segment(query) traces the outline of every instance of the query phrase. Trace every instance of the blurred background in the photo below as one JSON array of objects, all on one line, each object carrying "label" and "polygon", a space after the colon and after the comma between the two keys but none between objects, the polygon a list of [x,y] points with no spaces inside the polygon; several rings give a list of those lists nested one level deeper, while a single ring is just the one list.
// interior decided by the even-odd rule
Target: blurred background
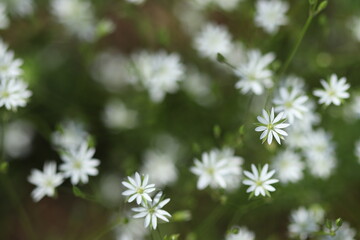
[{"label": "blurred background", "polygon": [[[271,198],[249,199],[243,187],[229,193],[210,189],[199,191],[196,187],[197,177],[189,171],[195,158],[201,158],[201,153],[217,148],[230,147],[244,159],[243,169],[249,169],[251,163],[258,164],[270,163],[277,152],[286,149],[286,145],[263,145],[253,126],[265,103],[266,96],[252,96],[241,94],[234,86],[238,79],[228,66],[200,55],[194,45],[194,39],[200,28],[210,22],[226,27],[238,49],[229,59],[234,64],[243,61],[245,49],[260,49],[263,53],[272,52],[277,56],[272,68],[276,71],[285,62],[295,43],[307,18],[309,6],[308,1],[282,0],[289,3],[288,23],[275,34],[270,35],[254,24],[255,4],[251,0],[236,1],[234,7],[192,0],[148,0],[139,5],[122,0],[78,1],[86,5],[69,6],[56,0],[0,0],[10,24],[1,30],[1,38],[22,62],[23,76],[33,94],[27,106],[12,114],[5,128],[4,149],[9,166],[6,173],[2,173],[0,188],[0,239],[97,239],[142,239],[125,237],[122,233],[127,226],[122,224],[104,232],[115,217],[127,218],[130,208],[121,195],[123,179],[137,171],[150,174],[171,201],[164,209],[174,215],[174,221],[159,225],[163,235],[180,233],[180,239],[225,239],[226,232],[234,225],[245,226],[256,234],[256,239],[289,239],[288,228],[291,212],[301,206],[308,208],[316,204],[324,209],[326,218],[333,220],[340,217],[350,224],[353,229],[360,231],[360,167],[355,150],[355,142],[360,139],[360,112],[355,102],[359,86],[360,43],[355,32],[360,32],[360,24],[356,25],[352,20],[360,17],[360,2],[356,0],[330,1],[327,8],[314,19],[286,73],[298,76],[304,80],[307,95],[312,96],[313,89],[321,87],[320,81],[333,73],[346,77],[351,86],[350,91],[351,97],[340,107],[315,107],[320,120],[314,129],[321,128],[330,134],[335,150],[336,166],[326,178],[315,177],[306,168],[303,179],[295,183],[277,184]],[[59,187],[55,198],[46,197],[39,202],[34,202],[30,195],[34,186],[27,181],[31,168],[42,169],[45,160],[54,160],[59,164],[61,160],[54,146],[57,134],[62,133],[67,129],[76,136],[81,133],[90,135],[96,149],[95,157],[101,161],[98,175],[90,178],[90,183],[78,187],[84,192],[95,197],[97,201],[89,201],[73,195],[71,183],[67,181]],[[137,66],[140,54],[162,52],[178,54],[184,70],[177,88],[168,92],[159,100],[154,100],[147,87],[134,80],[134,73],[129,66]]]}]

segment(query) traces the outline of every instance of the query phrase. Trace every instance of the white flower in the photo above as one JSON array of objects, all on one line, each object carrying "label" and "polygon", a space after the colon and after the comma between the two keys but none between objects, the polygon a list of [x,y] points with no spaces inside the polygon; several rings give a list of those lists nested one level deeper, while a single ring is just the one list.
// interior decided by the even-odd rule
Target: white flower
[{"label": "white flower", "polygon": [[136,111],[127,108],[122,101],[118,100],[111,100],[106,104],[102,117],[103,121],[108,128],[115,129],[130,129],[134,128],[137,124],[138,120],[138,115]]},{"label": "white flower", "polygon": [[101,84],[109,91],[113,92],[117,92],[123,88],[127,85],[133,83],[134,77],[130,73],[130,66],[131,68],[130,62],[123,54],[113,51],[108,50],[100,53],[96,56],[90,70],[95,81],[99,82]]},{"label": "white flower", "polygon": [[27,103],[28,100],[32,94],[30,90],[28,90],[28,87],[26,83],[19,79],[13,77],[1,76],[0,74],[0,107],[4,107],[8,110],[16,111],[18,107],[25,107]]},{"label": "white flower", "polygon": [[295,118],[298,119],[302,119],[305,112],[309,111],[305,103],[308,99],[308,97],[304,95],[301,95],[301,92],[296,88],[289,89],[284,87],[281,87],[279,91],[279,95],[272,101],[275,105],[275,111],[278,112],[283,112],[285,113],[287,118],[291,124],[294,122]]},{"label": "white flower", "polygon": [[285,2],[277,0],[258,0],[256,4],[256,8],[255,21],[256,25],[263,28],[267,33],[272,34],[276,33],[278,30],[280,26],[287,24],[288,21],[286,15],[287,10],[288,12],[289,6],[287,2]]},{"label": "white flower", "polygon": [[241,164],[243,163],[243,159],[239,157],[233,155],[234,153],[232,149],[225,149],[221,151],[215,149],[209,152],[203,153],[201,161],[195,158],[195,166],[191,167],[190,171],[199,177],[197,184],[197,188],[201,190],[209,186],[212,188],[219,188],[232,189],[237,187],[232,184],[239,185],[236,183],[240,183],[241,175]]},{"label": "white flower", "polygon": [[21,64],[22,66],[23,62],[21,59],[16,59],[15,60],[13,51],[9,50],[8,51],[8,46],[2,41],[0,39],[0,76],[15,77],[19,77],[22,73]]},{"label": "white flower", "polygon": [[244,94],[251,92],[257,95],[261,95],[264,91],[264,89],[272,87],[273,83],[272,79],[273,73],[272,71],[268,69],[269,64],[274,61],[275,57],[274,53],[269,53],[263,56],[259,50],[252,50],[247,52],[247,61],[239,66],[234,71],[235,75],[241,79],[236,83],[235,87],[240,90]]},{"label": "white flower", "polygon": [[143,203],[142,202],[143,206],[141,207],[131,209],[135,212],[139,212],[137,214],[132,217],[137,218],[145,218],[144,226],[146,227],[150,226],[155,230],[157,226],[157,218],[161,219],[166,222],[169,222],[168,217],[172,217],[171,216],[167,211],[161,209],[171,200],[169,198],[162,200],[161,201],[162,196],[162,192],[159,192],[154,198],[151,202]]},{"label": "white flower", "polygon": [[118,226],[116,229],[116,240],[143,240],[148,233],[148,230],[142,225],[144,225],[142,220],[140,219],[129,218],[127,222]]},{"label": "white flower", "polygon": [[251,186],[247,189],[247,193],[252,192],[256,197],[260,194],[264,196],[269,195],[270,195],[269,191],[273,193],[276,189],[270,185],[276,183],[280,180],[271,178],[274,174],[276,170],[271,170],[269,173],[268,170],[269,165],[265,164],[263,168],[258,170],[255,166],[254,164],[251,165],[252,171],[252,173],[248,171],[244,171],[245,176],[249,178],[248,179],[243,180],[243,184]]},{"label": "white flower", "polygon": [[236,9],[236,8],[241,1],[244,1],[242,0],[214,0],[212,1],[216,4],[221,8],[226,11],[230,11]]},{"label": "white flower", "polygon": [[[355,230],[351,228],[349,224],[346,222],[344,222],[340,228],[336,231],[336,235],[334,236],[327,235],[322,237],[321,240],[355,240],[356,232]],[[336,229],[337,228],[333,222],[332,227],[332,229]],[[329,232],[329,230],[325,228],[324,232]]]},{"label": "white flower", "polygon": [[52,0],[51,5],[51,9],[52,13],[57,19],[68,31],[70,33],[78,37],[79,39],[87,41],[91,41],[95,39],[95,29],[96,23],[95,19],[91,2],[83,0]]},{"label": "white flower", "polygon": [[135,68],[134,72],[138,77],[138,79],[148,91],[150,95],[151,100],[155,102],[161,102],[164,98],[167,93],[175,93],[178,89],[178,84],[182,79],[184,71],[184,67],[180,61],[179,55],[174,53],[169,54],[164,51],[160,51],[156,53],[150,53],[143,51],[139,53],[132,56],[132,60]]},{"label": "white flower", "polygon": [[0,3],[0,29],[5,29],[9,26],[9,22],[10,22],[7,16],[6,11],[6,6],[2,3]]},{"label": "white flower", "polygon": [[279,178],[280,182],[286,183],[291,182],[296,182],[302,179],[303,177],[303,171],[305,167],[304,163],[301,160],[300,156],[294,152],[290,150],[285,150],[285,151],[278,153],[273,160],[273,164],[272,165],[273,167],[276,171]]},{"label": "white flower", "polygon": [[148,184],[149,176],[147,175],[141,177],[139,173],[135,172],[135,178],[132,178],[128,176],[128,182],[124,181],[122,183],[128,190],[124,191],[122,194],[126,196],[129,196],[128,202],[132,202],[136,199],[137,204],[141,204],[144,200],[150,201],[151,202],[152,201],[150,196],[148,195],[152,192],[155,191],[155,184]]},{"label": "white flower", "polygon": [[221,53],[222,55],[226,55],[230,52],[232,47],[231,36],[227,29],[223,26],[212,23],[209,23],[202,27],[202,28],[196,35],[194,41],[194,46],[201,56],[209,58],[215,60],[217,56],[217,53]]},{"label": "white flower", "polygon": [[34,135],[34,131],[33,127],[31,123],[24,120],[16,120],[6,126],[4,140],[4,147],[6,152],[10,157],[14,158],[18,158],[26,156],[31,151],[31,147],[33,140]]},{"label": "white flower", "polygon": [[260,139],[263,139],[263,142],[267,141],[268,144],[271,144],[274,136],[276,141],[280,144],[281,144],[280,139],[284,139],[283,135],[284,136],[285,136],[289,135],[283,130],[282,129],[287,127],[291,124],[285,123],[284,123],[286,119],[285,116],[284,112],[280,112],[275,118],[274,108],[272,108],[271,111],[270,116],[267,111],[263,110],[263,112],[262,110],[263,116],[258,116],[257,118],[261,125],[257,127],[256,126],[255,131],[262,132]]},{"label": "white flower", "polygon": [[61,156],[63,163],[60,167],[60,170],[64,172],[64,177],[68,178],[69,176],[71,179],[71,183],[74,185],[78,184],[79,182],[86,183],[89,181],[88,176],[95,176],[99,173],[97,167],[100,163],[99,159],[94,159],[93,157],[95,153],[95,149],[89,147],[87,142],[82,142],[78,148],[72,148],[63,152]]},{"label": "white flower", "polygon": [[173,155],[163,151],[157,149],[152,150],[148,150],[145,154],[144,161],[142,168],[142,172],[149,175],[150,180],[159,187],[162,187],[173,183],[177,180],[178,176],[178,172],[174,162],[175,160]]},{"label": "white flower", "polygon": [[36,187],[32,192],[32,197],[34,201],[38,201],[42,199],[45,195],[51,197],[55,196],[55,188],[62,184],[63,180],[63,175],[59,173],[56,173],[56,163],[54,162],[48,162],[44,164],[44,168],[42,172],[36,169],[31,170],[31,174],[28,178],[28,181],[33,184],[37,186]]},{"label": "white flower", "polygon": [[84,126],[80,122],[69,120],[66,121],[60,124],[59,129],[52,134],[51,138],[52,144],[56,147],[64,149],[67,149],[78,148],[81,144],[82,143],[88,139],[89,135],[84,129]]},{"label": "white flower", "polygon": [[316,210],[310,209],[308,210],[303,207],[300,207],[300,208],[296,210],[291,213],[289,229],[290,236],[294,238],[298,237],[300,240],[304,240],[308,238],[311,234],[317,232],[319,229],[318,223],[322,221],[323,217],[323,210],[321,209]]},{"label": "white flower", "polygon": [[230,233],[227,234],[225,240],[255,240],[255,234],[247,229],[246,227],[237,227],[237,226],[232,228]]},{"label": "white flower", "polygon": [[316,90],[312,93],[316,96],[320,98],[319,101],[320,104],[324,104],[327,106],[331,104],[332,103],[337,106],[340,105],[342,100],[348,98],[349,98],[350,94],[346,91],[350,88],[350,85],[346,83],[346,79],[347,78],[343,77],[339,79],[338,78],[336,74],[332,74],[329,81],[327,83],[325,80],[321,80],[321,83],[324,88],[324,90]]}]

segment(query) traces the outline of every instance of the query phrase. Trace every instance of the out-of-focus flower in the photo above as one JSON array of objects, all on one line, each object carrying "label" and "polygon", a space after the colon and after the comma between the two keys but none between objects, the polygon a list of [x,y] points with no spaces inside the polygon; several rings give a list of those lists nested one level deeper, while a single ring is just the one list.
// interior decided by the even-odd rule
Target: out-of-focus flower
[{"label": "out-of-focus flower", "polygon": [[308,97],[304,95],[301,95],[300,91],[296,88],[289,89],[282,86],[279,90],[279,95],[272,101],[275,105],[275,111],[278,112],[284,112],[291,125],[293,123],[295,119],[302,119],[303,117],[303,113],[309,110],[305,104],[305,103],[308,99]]},{"label": "out-of-focus flower", "polygon": [[2,1],[6,6],[7,11],[11,14],[13,15],[17,15],[23,17],[32,14],[34,10],[34,4],[33,0],[2,0]]},{"label": "out-of-focus flower", "polygon": [[143,240],[148,233],[149,231],[142,225],[144,225],[142,220],[140,219],[129,218],[127,222],[118,226],[115,231],[116,233],[116,240]]},{"label": "out-of-focus flower", "polygon": [[278,179],[274,179],[271,177],[275,174],[275,170],[271,170],[269,173],[268,170],[269,165],[265,164],[262,169],[257,169],[254,164],[251,165],[252,171],[253,172],[245,171],[244,170],[244,175],[248,178],[244,180],[243,179],[243,184],[251,186],[247,189],[247,193],[251,192],[256,196],[260,195],[260,194],[264,196],[268,195],[269,197],[270,193],[268,192],[274,192],[276,189],[271,185],[280,181]]},{"label": "out-of-focus flower", "polygon": [[86,41],[93,41],[95,38],[96,26],[96,22],[92,7],[91,2],[83,0],[52,0],[51,5],[51,10],[53,14],[57,19],[67,30],[71,34],[75,35],[80,39]]},{"label": "out-of-focus flower", "polygon": [[255,234],[247,229],[246,227],[242,227],[234,226],[236,227],[232,227],[231,231],[227,234],[225,240],[255,240]]},{"label": "out-of-focus flower", "polygon": [[28,100],[32,94],[30,90],[28,90],[28,87],[26,83],[21,80],[17,78],[13,77],[1,76],[0,74],[0,107],[4,107],[8,110],[16,111],[18,107],[25,107],[28,101]]},{"label": "out-of-focus flower", "polygon": [[[336,235],[334,236],[328,235],[321,237],[321,239],[319,240],[355,240],[356,232],[355,230],[350,227],[349,223],[345,222],[341,225],[341,227],[336,231]],[[335,229],[337,228],[335,224],[333,223],[331,227],[333,228],[331,229]],[[324,232],[329,232],[329,229],[324,229]]]},{"label": "out-of-focus flower", "polygon": [[231,36],[226,27],[212,23],[209,23],[202,27],[202,28],[195,36],[194,42],[194,46],[201,56],[209,58],[215,60],[219,52],[223,55],[227,55],[230,52],[232,47]]},{"label": "out-of-focus flower", "polygon": [[59,173],[56,172],[56,163],[54,162],[48,162],[44,164],[43,172],[40,171],[36,169],[31,170],[31,174],[28,178],[28,181],[33,184],[37,187],[32,191],[31,195],[34,201],[36,201],[36,202],[40,200],[45,196],[54,197],[56,192],[55,190],[58,186],[62,184],[63,180],[63,175]]},{"label": "out-of-focus flower", "polygon": [[13,51],[9,50],[7,44],[0,40],[0,76],[13,77],[17,77],[21,76],[22,72],[21,66],[24,62],[20,59],[16,59],[15,60]]},{"label": "out-of-focus flower", "polygon": [[152,200],[149,194],[154,191],[155,191],[155,184],[148,184],[149,178],[148,174],[142,177],[141,177],[139,173],[135,172],[135,178],[132,178],[128,176],[128,182],[123,180],[122,184],[128,189],[123,192],[122,194],[129,197],[128,202],[132,202],[136,199],[137,204],[141,204],[142,202],[147,201],[151,202]]},{"label": "out-of-focus flower", "polygon": [[232,185],[237,182],[240,183],[241,177],[241,166],[244,160],[240,157],[234,156],[233,150],[229,149],[225,149],[221,151],[214,149],[209,152],[203,153],[201,161],[195,158],[195,166],[191,167],[190,171],[199,177],[197,184],[197,188],[201,190],[209,186],[212,188],[233,188]]},{"label": "out-of-focus flower", "polygon": [[79,183],[88,183],[89,179],[89,176],[95,176],[99,173],[97,168],[100,163],[98,159],[93,158],[95,153],[95,149],[88,146],[88,142],[82,142],[80,146],[76,149],[77,148],[72,148],[64,151],[61,155],[63,162],[60,166],[60,170],[64,172],[63,173],[65,178],[71,178],[71,182],[74,186]]},{"label": "out-of-focus flower", "polygon": [[139,5],[145,2],[145,0],[125,0],[128,2],[134,4]]},{"label": "out-of-focus flower", "polygon": [[282,129],[286,128],[291,124],[285,123],[286,118],[284,112],[280,112],[275,118],[274,108],[272,108],[270,114],[266,111],[262,110],[263,116],[258,116],[257,118],[260,123],[260,126],[256,127],[255,131],[262,132],[260,139],[263,139],[263,143],[267,140],[268,145],[272,143],[273,136],[279,144],[281,144],[280,139],[281,139],[285,138],[282,136],[287,136],[288,134],[283,130]]},{"label": "out-of-focus flower", "polygon": [[289,233],[291,237],[296,238],[296,237],[302,240],[304,240],[308,238],[311,234],[316,232],[320,229],[318,224],[323,220],[324,211],[321,209],[305,209],[304,207],[300,207],[300,208],[296,210],[291,213],[290,221],[290,225],[288,227]]},{"label": "out-of-focus flower", "polygon": [[134,78],[130,74],[130,69],[131,65],[128,59],[120,53],[113,51],[108,51],[102,52],[96,56],[91,68],[91,72],[94,80],[102,84],[107,90],[112,92],[116,92],[120,90],[127,85],[133,83]]},{"label": "out-of-focus flower", "polygon": [[356,156],[359,163],[360,163],[360,140],[358,140],[355,144],[355,156]]},{"label": "out-of-focus flower", "polygon": [[226,11],[230,11],[235,9],[239,4],[239,3],[244,0],[214,0],[212,1],[216,4],[221,8]]},{"label": "out-of-focus flower", "polygon": [[340,105],[342,100],[348,98],[349,98],[350,94],[346,91],[350,88],[350,85],[346,83],[346,79],[347,78],[343,77],[339,79],[338,78],[336,74],[332,74],[329,81],[327,83],[325,80],[321,80],[321,83],[324,88],[324,90],[316,90],[312,93],[316,96],[320,98],[319,101],[320,104],[324,104],[327,106],[331,104],[332,103],[337,106]]},{"label": "out-of-focus flower", "polygon": [[280,182],[284,183],[293,182],[297,182],[303,178],[303,171],[305,167],[305,164],[301,161],[301,157],[296,153],[290,150],[285,150],[285,151],[278,153],[273,160],[273,164],[272,165],[275,170],[280,181]]},{"label": "out-of-focus flower", "polygon": [[127,108],[122,101],[118,100],[112,100],[106,104],[102,117],[103,121],[108,128],[115,129],[131,129],[135,127],[136,126],[138,121],[137,112],[133,110]]},{"label": "out-of-focus flower", "polygon": [[7,16],[6,11],[6,6],[2,3],[0,3],[0,29],[6,29],[9,25],[10,22]]},{"label": "out-of-focus flower", "polygon": [[335,147],[331,140],[331,136],[323,130],[320,130],[308,132],[307,137],[307,146],[303,149],[310,172],[313,175],[320,178],[328,178],[336,166]]},{"label": "out-of-focus flower", "polygon": [[354,39],[360,42],[360,17],[353,17],[348,23],[348,27],[351,31],[353,35]]},{"label": "out-of-focus flower", "polygon": [[287,24],[288,20],[286,16],[286,12],[288,11],[289,7],[288,3],[286,2],[281,1],[277,0],[258,0],[256,4],[256,8],[255,21],[256,25],[264,29],[267,33],[271,34],[275,34],[278,30],[280,26],[285,25]]},{"label": "out-of-focus flower", "polygon": [[30,122],[23,120],[17,120],[10,123],[6,126],[4,140],[4,147],[6,152],[10,157],[15,158],[19,158],[24,156],[28,154],[31,150],[31,146],[34,134],[34,130]]},{"label": "out-of-focus flower", "polygon": [[156,53],[151,53],[143,51],[132,56],[133,65],[135,69],[134,72],[138,79],[148,91],[150,95],[151,100],[155,102],[161,102],[164,98],[167,93],[175,93],[178,89],[178,84],[182,79],[184,72],[184,67],[181,62],[178,54],[174,53],[169,54],[164,51],[160,51]]},{"label": "out-of-focus flower", "polygon": [[162,200],[162,192],[159,192],[154,198],[151,202],[148,202],[141,207],[133,208],[131,209],[135,212],[137,212],[138,213],[132,217],[137,218],[145,218],[144,225],[146,227],[150,226],[151,227],[155,230],[157,227],[158,218],[166,222],[169,222],[168,218],[172,216],[166,211],[162,209],[170,200],[169,198]]},{"label": "out-of-focus flower", "polygon": [[269,53],[263,56],[259,50],[251,50],[247,52],[247,57],[246,62],[242,64],[234,70],[235,75],[241,79],[236,83],[235,87],[240,90],[244,94],[251,92],[257,95],[261,95],[264,91],[264,89],[272,87],[273,83],[272,79],[273,73],[268,67],[270,63],[274,61],[275,57],[274,53]]},{"label": "out-of-focus flower", "polygon": [[53,133],[51,137],[52,143],[55,147],[65,149],[78,148],[80,145],[82,143],[88,139],[89,135],[85,130],[83,125],[79,122],[70,120],[66,120],[68,121],[65,121],[59,125],[59,129]]}]

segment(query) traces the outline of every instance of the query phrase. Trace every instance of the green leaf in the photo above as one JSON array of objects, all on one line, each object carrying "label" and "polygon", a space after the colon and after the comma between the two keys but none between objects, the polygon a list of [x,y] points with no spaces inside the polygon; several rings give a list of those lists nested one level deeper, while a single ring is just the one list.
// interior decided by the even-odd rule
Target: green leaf
[{"label": "green leaf", "polygon": [[325,227],[330,230],[332,229],[332,224],[330,220],[328,219],[326,219],[325,222]]}]

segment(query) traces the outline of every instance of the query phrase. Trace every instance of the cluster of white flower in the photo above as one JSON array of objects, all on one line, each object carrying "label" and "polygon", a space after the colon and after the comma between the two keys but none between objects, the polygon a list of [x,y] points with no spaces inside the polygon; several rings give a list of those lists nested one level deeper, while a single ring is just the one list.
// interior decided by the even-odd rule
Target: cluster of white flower
[{"label": "cluster of white flower", "polygon": [[[301,207],[291,213],[290,222],[288,229],[291,238],[297,238],[301,240],[305,240],[316,236],[321,229],[321,225],[324,224],[324,218],[325,212],[321,206],[314,205],[309,208]],[[350,226],[347,222],[343,222],[340,226],[336,226],[335,223],[331,223],[331,226],[325,226],[323,231],[324,235],[319,237],[320,240],[355,240],[356,231],[350,227]],[[330,230],[336,233],[331,235]]]},{"label": "cluster of white flower", "polygon": [[191,172],[199,177],[197,184],[197,188],[201,190],[209,186],[214,189],[219,188],[230,190],[238,188],[240,184],[242,175],[242,170],[241,166],[243,163],[243,159],[240,157],[234,155],[234,149],[226,148],[222,150],[214,149],[208,152],[203,153],[201,160],[196,159],[194,160],[195,166],[191,167]]},{"label": "cluster of white flower", "polygon": [[234,226],[236,227],[232,227],[230,231],[226,236],[225,240],[255,240],[255,234],[247,229],[248,228],[244,227]]},{"label": "cluster of white flower", "polygon": [[[79,125],[77,125],[73,122],[66,122],[66,127],[62,133],[60,129],[52,135],[53,144],[57,147],[61,158],[63,162],[59,167],[60,173],[56,173],[56,163],[54,162],[44,166],[44,173],[42,173],[38,170],[33,170],[28,178],[29,182],[37,186],[33,192],[33,197],[34,201],[39,201],[45,196],[54,197],[56,192],[55,190],[66,178],[70,178],[72,185],[76,185],[80,183],[86,184],[89,180],[89,176],[96,176],[98,173],[98,167],[101,162],[93,157],[95,153],[95,149],[89,146],[88,137],[88,133],[82,130],[79,130]],[[52,167],[47,167],[49,165]]]},{"label": "cluster of white flower", "polygon": [[22,60],[14,58],[14,54],[12,51],[8,50],[8,46],[0,40],[0,107],[4,107],[8,110],[16,111],[18,107],[23,107],[27,105],[28,100],[32,94],[28,89],[27,84],[21,79],[22,71],[21,67],[22,63]]},{"label": "cluster of white flower", "polygon": [[267,33],[271,34],[275,34],[278,30],[280,26],[287,24],[288,20],[285,14],[288,11],[289,7],[288,3],[278,0],[258,0],[256,3],[256,8],[255,21],[256,25],[264,29]]},{"label": "cluster of white flower", "polygon": [[152,199],[151,195],[156,189],[154,184],[148,184],[149,180],[149,175],[140,176],[140,174],[136,172],[133,178],[129,176],[127,177],[127,181],[123,181],[122,183],[127,189],[122,194],[128,197],[128,202],[133,202],[135,199],[138,206],[140,207],[132,208],[132,211],[136,213],[133,217],[136,218],[145,218],[144,225],[145,228],[148,227],[155,229],[157,228],[158,218],[166,222],[168,222],[171,215],[166,211],[162,209],[170,200],[169,198],[163,200],[163,194],[160,190]]},{"label": "cluster of white flower", "polygon": [[314,206],[308,209],[301,207],[291,213],[290,222],[288,228],[290,236],[294,238],[299,238],[300,240],[304,240],[308,238],[312,234],[320,230],[320,228],[319,224],[324,220],[324,216],[325,212],[324,211],[321,207],[317,206]]}]

